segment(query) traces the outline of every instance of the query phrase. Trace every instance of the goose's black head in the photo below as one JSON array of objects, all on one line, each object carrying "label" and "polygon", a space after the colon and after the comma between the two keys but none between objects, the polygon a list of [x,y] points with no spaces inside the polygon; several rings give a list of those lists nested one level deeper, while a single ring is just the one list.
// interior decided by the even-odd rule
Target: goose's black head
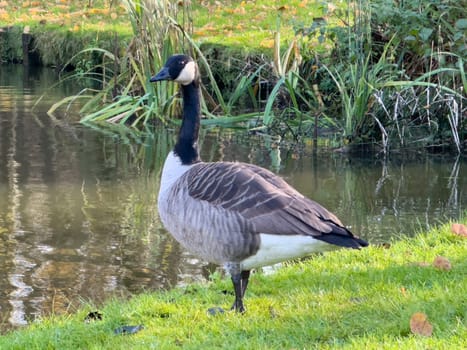
[{"label": "goose's black head", "polygon": [[188,85],[194,81],[198,78],[198,70],[197,66],[195,62],[190,56],[179,54],[170,57],[167,61],[162,69],[154,76],[150,78],[150,82],[154,82],[166,80],[174,81],[179,83],[183,85]]}]

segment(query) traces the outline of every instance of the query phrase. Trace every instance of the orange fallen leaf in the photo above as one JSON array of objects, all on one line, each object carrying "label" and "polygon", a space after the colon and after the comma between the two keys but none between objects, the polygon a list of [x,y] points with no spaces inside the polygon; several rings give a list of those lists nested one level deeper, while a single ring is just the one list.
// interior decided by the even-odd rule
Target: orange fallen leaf
[{"label": "orange fallen leaf", "polygon": [[273,48],[274,46],[274,39],[263,39],[260,43],[259,45],[264,48]]},{"label": "orange fallen leaf", "polygon": [[5,21],[9,19],[9,16],[6,10],[0,9],[0,20],[5,20]]},{"label": "orange fallen leaf", "polygon": [[62,11],[68,11],[70,10],[70,6],[66,5],[62,5],[58,4],[59,5],[54,6],[58,9]]},{"label": "orange fallen leaf", "polygon": [[447,271],[451,270],[451,265],[450,261],[446,258],[441,256],[437,256],[434,260],[433,262],[433,266],[438,269],[442,270]]},{"label": "orange fallen leaf", "polygon": [[194,30],[194,32],[193,32],[195,36],[203,36],[207,35],[206,31],[200,30]]},{"label": "orange fallen leaf", "polygon": [[427,315],[421,312],[417,312],[412,315],[410,319],[410,328],[412,333],[418,335],[424,336],[427,337],[431,336],[433,331],[433,327],[428,320],[428,319]]},{"label": "orange fallen leaf", "polygon": [[453,233],[462,237],[467,237],[467,226],[457,223],[453,223],[451,226],[451,230]]}]

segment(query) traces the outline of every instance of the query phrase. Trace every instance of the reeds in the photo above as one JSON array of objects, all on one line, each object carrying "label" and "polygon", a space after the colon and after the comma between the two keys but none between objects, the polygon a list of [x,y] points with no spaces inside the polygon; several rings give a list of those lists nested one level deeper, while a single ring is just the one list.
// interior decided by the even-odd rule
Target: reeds
[{"label": "reeds", "polygon": [[[74,74],[73,78],[90,78],[100,81],[101,89],[86,88],[77,95],[88,99],[81,109],[83,123],[106,121],[134,126],[147,124],[155,118],[164,119],[165,115],[172,114],[176,106],[174,99],[176,85],[163,83],[162,88],[156,89],[149,81],[149,77],[162,67],[169,56],[175,52],[182,52],[186,50],[187,43],[183,36],[191,26],[189,22],[188,6],[165,0],[152,1],[148,0],[121,0],[128,14],[132,28],[133,36],[124,53],[120,55],[120,49],[116,44],[113,51],[96,48],[91,48],[81,51],[77,56],[90,52],[98,53],[101,57],[101,63],[92,67],[88,71]],[[54,105],[49,112],[52,112],[60,106],[69,103],[71,98],[67,98]],[[178,19],[187,20],[179,24]]]}]

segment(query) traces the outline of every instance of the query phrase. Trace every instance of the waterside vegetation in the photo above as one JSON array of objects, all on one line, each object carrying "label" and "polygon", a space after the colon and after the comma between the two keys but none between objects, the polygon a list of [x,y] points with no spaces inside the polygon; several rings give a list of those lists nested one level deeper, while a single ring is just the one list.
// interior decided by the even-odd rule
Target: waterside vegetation
[{"label": "waterside vegetation", "polygon": [[[80,10],[80,25],[71,15],[58,24],[57,31],[64,38],[62,56],[45,60],[49,64],[55,60],[62,67],[75,67],[72,79],[89,79],[97,83],[54,105],[51,113],[78,99],[84,101],[81,111],[82,121],[88,123],[108,121],[140,129],[156,124],[172,122],[180,109],[176,88],[167,84],[156,89],[146,81],[173,52],[184,52],[194,55],[200,63],[204,78],[203,111],[209,124],[237,126],[300,141],[306,138],[332,134],[338,144],[346,149],[356,146],[370,146],[386,154],[392,150],[423,148],[461,153],[465,150],[467,136],[466,97],[467,79],[465,75],[467,13],[465,4],[452,0],[405,1],[395,4],[388,0],[330,3],[313,1],[273,2],[230,1],[224,4],[213,2],[192,3],[168,1],[123,0],[114,2],[90,2],[88,10]],[[93,39],[68,50],[71,36],[88,34],[96,25],[99,30]],[[55,52],[45,48],[52,42],[37,35],[36,49],[46,52]],[[57,25],[54,19],[38,28]]]},{"label": "waterside vegetation", "polygon": [[[332,349],[337,347],[345,349],[398,349],[402,348],[461,349],[467,345],[466,302],[467,285],[465,281],[467,243],[465,226],[448,223],[416,236],[361,250],[341,250],[318,255],[304,261],[292,263],[274,270],[272,274],[254,273],[248,293],[247,312],[243,315],[227,312],[210,315],[207,311],[210,307],[230,305],[231,296],[225,294],[230,282],[218,273],[213,273],[208,283],[190,285],[166,291],[142,294],[125,301],[116,299],[99,306],[85,303],[73,314],[55,315],[36,321],[26,328],[0,336],[0,347],[7,349],[44,349],[48,348],[87,349],[172,349],[176,348],[191,349],[207,348],[240,349],[280,349],[287,348]],[[121,335],[122,326],[141,326],[127,330],[139,330],[134,334]],[[460,221],[465,225],[467,221],[465,217]]]}]

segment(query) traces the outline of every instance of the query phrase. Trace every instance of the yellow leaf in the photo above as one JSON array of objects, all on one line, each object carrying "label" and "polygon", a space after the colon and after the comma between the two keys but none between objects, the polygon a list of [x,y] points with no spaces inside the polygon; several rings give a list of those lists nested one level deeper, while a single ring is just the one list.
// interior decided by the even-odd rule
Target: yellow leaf
[{"label": "yellow leaf", "polygon": [[274,39],[265,39],[260,42],[260,46],[266,48],[273,48],[274,46]]},{"label": "yellow leaf", "polygon": [[9,18],[9,15],[8,14],[5,10],[1,9],[0,10],[0,20],[5,20],[6,22]]}]

